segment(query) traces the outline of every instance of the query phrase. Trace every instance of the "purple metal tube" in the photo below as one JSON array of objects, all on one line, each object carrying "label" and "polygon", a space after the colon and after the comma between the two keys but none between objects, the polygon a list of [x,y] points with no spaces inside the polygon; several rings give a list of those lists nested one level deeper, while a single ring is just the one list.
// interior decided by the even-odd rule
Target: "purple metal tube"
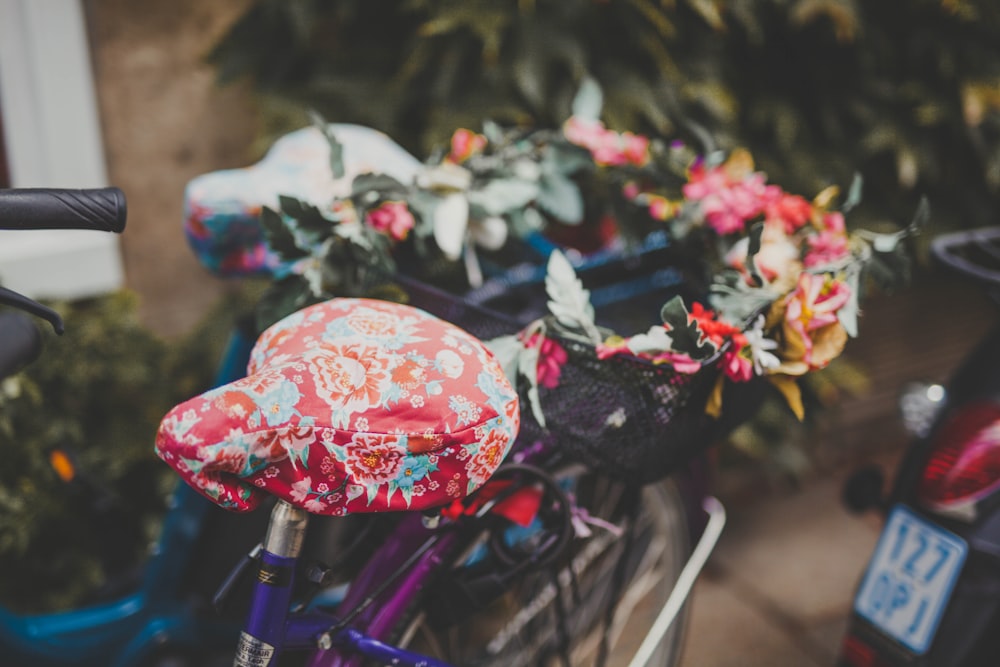
[{"label": "purple metal tube", "polygon": [[296,558],[276,556],[265,550],[261,555],[261,561],[254,587],[250,612],[238,645],[234,667],[255,667],[272,664],[282,650],[285,633],[285,623],[290,603]]},{"label": "purple metal tube", "polygon": [[[399,651],[380,643],[400,620],[425,584],[427,579],[443,562],[455,538],[455,533],[445,533],[430,547],[387,593],[388,597],[380,598],[351,623],[365,629],[365,633],[347,629],[334,638],[336,646],[329,650],[316,652],[308,663],[309,667],[355,667],[363,662],[365,649],[375,645]],[[374,559],[357,578],[340,608],[347,613],[363,602],[371,591],[401,566],[432,533],[414,516],[417,521],[403,521]],[[421,664],[419,660],[413,663],[408,662],[414,654],[403,651],[394,657],[401,659],[400,665]],[[429,662],[424,658],[423,664],[448,666],[438,661]]]}]

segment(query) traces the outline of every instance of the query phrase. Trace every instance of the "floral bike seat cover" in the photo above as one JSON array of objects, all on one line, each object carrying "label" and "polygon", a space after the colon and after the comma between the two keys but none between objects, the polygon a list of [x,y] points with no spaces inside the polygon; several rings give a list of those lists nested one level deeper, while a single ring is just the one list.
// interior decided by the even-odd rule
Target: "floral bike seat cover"
[{"label": "floral bike seat cover", "polygon": [[491,353],[478,340],[461,329],[413,307],[377,300],[338,298],[303,309],[274,324],[261,335],[251,354],[247,377],[205,392],[175,407],[163,419],[156,438],[156,452],[196,490],[223,508],[239,511],[252,510],[270,493],[310,512],[325,515],[431,508],[467,495],[484,483],[504,459],[517,433],[519,422],[518,397]]}]

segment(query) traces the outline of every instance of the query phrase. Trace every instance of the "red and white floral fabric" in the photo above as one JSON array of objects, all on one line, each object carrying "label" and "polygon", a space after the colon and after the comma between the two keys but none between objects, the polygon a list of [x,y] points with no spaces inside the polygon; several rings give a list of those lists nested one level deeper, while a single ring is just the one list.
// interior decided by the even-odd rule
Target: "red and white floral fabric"
[{"label": "red and white floral fabric", "polygon": [[262,334],[251,354],[247,377],[201,394],[173,408],[162,421],[155,446],[160,457],[177,470],[190,485],[220,506],[237,511],[252,510],[270,493],[310,512],[324,515],[430,508],[469,494],[488,479],[510,450],[519,426],[518,397],[496,360],[480,341],[459,328],[412,307],[375,300],[338,298],[306,308],[276,323]]}]

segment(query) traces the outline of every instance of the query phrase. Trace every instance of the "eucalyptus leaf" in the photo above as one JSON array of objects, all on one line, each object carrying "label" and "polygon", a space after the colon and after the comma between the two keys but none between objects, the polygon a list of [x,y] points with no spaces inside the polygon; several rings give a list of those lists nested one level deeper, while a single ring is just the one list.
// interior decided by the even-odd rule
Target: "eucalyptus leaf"
[{"label": "eucalyptus leaf", "polygon": [[448,259],[456,261],[461,257],[466,238],[469,214],[469,203],[463,193],[454,193],[442,197],[433,212],[433,236],[438,246]]},{"label": "eucalyptus leaf", "polygon": [[855,173],[853,178],[846,198],[841,208],[841,212],[846,215],[848,213],[861,203],[862,199],[863,183],[863,178],[860,173]]},{"label": "eucalyptus leaf", "polygon": [[524,207],[539,195],[539,185],[533,182],[514,178],[491,180],[485,187],[469,190],[467,196],[470,205],[482,211],[483,215],[492,216],[504,215],[507,211]]},{"label": "eucalyptus leaf", "polygon": [[537,201],[538,206],[561,222],[572,225],[577,225],[583,222],[584,216],[584,201],[579,188],[575,182],[561,174],[553,173],[547,173],[541,178]]},{"label": "eucalyptus leaf", "polygon": [[858,317],[860,309],[859,303],[860,285],[860,271],[856,268],[852,268],[845,277],[845,282],[850,290],[850,295],[848,301],[838,310],[837,314],[838,320],[846,332],[851,337],[857,337],[858,333]]},{"label": "eucalyptus leaf", "polygon": [[599,83],[593,78],[588,76],[583,79],[574,99],[572,103],[572,114],[582,119],[595,121],[600,119],[603,106],[603,94]]}]

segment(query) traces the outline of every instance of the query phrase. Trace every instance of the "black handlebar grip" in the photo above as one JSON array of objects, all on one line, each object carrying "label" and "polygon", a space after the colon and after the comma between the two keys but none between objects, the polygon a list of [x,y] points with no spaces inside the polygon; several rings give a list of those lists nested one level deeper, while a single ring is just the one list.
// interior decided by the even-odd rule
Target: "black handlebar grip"
[{"label": "black handlebar grip", "polygon": [[41,350],[41,334],[30,318],[19,313],[13,312],[1,312],[0,317],[0,380],[12,374],[24,365],[35,359]]},{"label": "black handlebar grip", "polygon": [[120,233],[125,228],[127,209],[124,193],[117,187],[90,189],[64,189],[44,188],[0,189],[0,229],[26,230],[33,229],[84,229]]}]

